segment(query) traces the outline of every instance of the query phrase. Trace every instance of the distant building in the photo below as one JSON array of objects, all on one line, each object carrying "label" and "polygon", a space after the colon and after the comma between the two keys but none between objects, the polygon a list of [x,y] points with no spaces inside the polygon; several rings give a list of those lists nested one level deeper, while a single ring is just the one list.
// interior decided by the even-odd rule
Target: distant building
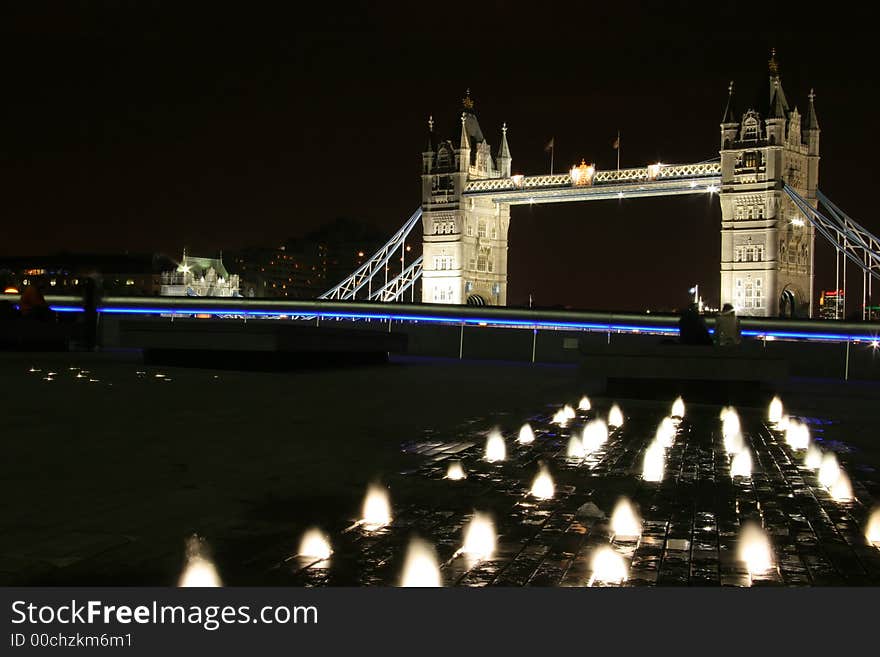
[{"label": "distant building", "polygon": [[156,296],[160,293],[163,271],[175,265],[174,261],[163,254],[85,254],[60,253],[49,255],[0,257],[0,285],[20,290],[29,285],[36,285],[44,288],[47,294],[70,295],[80,295],[85,278],[91,275],[98,275],[101,280],[102,293],[106,295],[129,296]]},{"label": "distant building", "polygon": [[182,262],[177,265],[176,269],[162,273],[161,296],[227,297],[236,297],[241,296],[239,289],[239,276],[230,274],[226,269],[221,258],[209,258],[189,256],[184,249]]},{"label": "distant building", "polygon": [[289,253],[284,245],[280,247],[250,247],[229,253],[227,257],[231,268],[239,274],[242,295],[248,297],[272,297],[298,299],[314,297],[323,289],[324,277],[318,270],[318,258],[310,253]]},{"label": "distant building", "polygon": [[241,294],[246,297],[312,299],[342,280],[368,259],[384,244],[386,236],[371,225],[350,218],[339,218],[300,238],[291,238],[284,245],[276,247],[249,247],[226,253],[230,269],[239,275]]},{"label": "distant building", "polygon": [[841,288],[840,290],[821,291],[819,299],[819,316],[823,319],[843,319],[845,316],[845,301],[844,292]]}]

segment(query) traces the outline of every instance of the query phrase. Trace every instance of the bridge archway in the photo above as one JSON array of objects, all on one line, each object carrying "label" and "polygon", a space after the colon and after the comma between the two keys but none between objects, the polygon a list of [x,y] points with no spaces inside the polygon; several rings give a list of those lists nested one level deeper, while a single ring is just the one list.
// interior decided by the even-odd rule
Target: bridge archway
[{"label": "bridge archway", "polygon": [[467,305],[478,306],[483,306],[487,305],[485,300],[481,295],[474,294],[467,297],[467,302],[466,300]]},{"label": "bridge archway", "polygon": [[779,305],[779,316],[785,318],[792,318],[797,317],[799,305],[798,293],[790,287],[792,286],[786,286],[780,294]]}]

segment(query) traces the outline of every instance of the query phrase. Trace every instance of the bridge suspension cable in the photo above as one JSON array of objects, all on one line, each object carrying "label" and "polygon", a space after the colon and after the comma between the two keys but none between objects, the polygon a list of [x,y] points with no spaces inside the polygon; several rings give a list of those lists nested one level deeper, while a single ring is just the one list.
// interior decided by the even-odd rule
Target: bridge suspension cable
[{"label": "bridge suspension cable", "polygon": [[401,273],[378,290],[374,291],[369,297],[370,300],[374,300],[386,302],[400,300],[406,291],[412,288],[413,284],[422,276],[422,270],[423,256],[420,256]]},{"label": "bridge suspension cable", "polygon": [[[838,259],[844,257],[843,278],[844,300],[846,296],[846,269],[845,264],[847,259],[858,266],[863,275],[862,296],[862,319],[868,319],[868,304],[872,296],[873,279],[880,281],[880,239],[846,214],[821,192],[817,189],[817,199],[827,211],[827,215],[813,207],[810,202],[787,184],[782,188],[795,205],[819,232],[835,248]],[[840,268],[838,263],[838,278]]]},{"label": "bridge suspension cable", "polygon": [[[387,266],[392,256],[400,249],[402,255],[406,239],[412,230],[419,222],[422,216],[422,209],[418,208],[397,232],[368,260],[341,282],[317,297],[321,299],[352,300],[366,286],[368,299],[379,299],[380,292],[384,294],[381,300],[387,301],[399,299],[401,294],[409,288],[421,274],[421,256],[418,260],[418,274],[404,286],[404,280],[398,281],[401,277],[405,278],[408,271],[413,275],[413,263],[391,282],[387,280]],[[374,294],[374,278],[377,284],[382,278],[376,279],[377,274],[384,277],[384,283]],[[396,296],[388,298],[392,286],[396,281]]]}]

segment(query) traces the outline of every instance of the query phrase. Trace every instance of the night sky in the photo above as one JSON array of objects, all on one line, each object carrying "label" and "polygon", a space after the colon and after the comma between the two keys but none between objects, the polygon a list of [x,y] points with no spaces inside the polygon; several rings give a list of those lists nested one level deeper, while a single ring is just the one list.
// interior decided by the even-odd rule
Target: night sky
[{"label": "night sky", "polygon": [[[460,99],[470,87],[483,132],[496,151],[502,122],[506,120],[514,170],[530,176],[550,170],[544,143],[555,137],[557,172],[585,158],[603,169],[617,166],[611,143],[620,129],[622,166],[699,161],[716,157],[728,82],[735,79],[738,110],[767,105],[769,47],[777,47],[782,82],[790,103],[805,113],[809,88],[814,86],[821,136],[820,188],[866,227],[880,233],[880,220],[873,209],[877,147],[876,117],[874,17],[853,9],[839,16],[812,13],[807,4],[723,3],[621,3],[621,14],[603,13],[602,3],[326,3],[326,14],[288,4],[239,3],[237,12],[207,3],[181,11],[180,3],[21,2],[1,10],[0,35],[3,76],[1,255],[117,251],[207,254],[248,245],[278,245],[339,216],[360,217],[391,234],[420,203],[420,157],[429,113],[434,115],[438,136],[458,140]],[[533,293],[536,305],[635,310],[680,306],[695,282],[709,302],[717,302],[720,210],[716,199],[696,196],[513,208],[510,235],[509,302],[520,305]],[[817,289],[833,288],[834,259],[829,246],[817,249]]]}]

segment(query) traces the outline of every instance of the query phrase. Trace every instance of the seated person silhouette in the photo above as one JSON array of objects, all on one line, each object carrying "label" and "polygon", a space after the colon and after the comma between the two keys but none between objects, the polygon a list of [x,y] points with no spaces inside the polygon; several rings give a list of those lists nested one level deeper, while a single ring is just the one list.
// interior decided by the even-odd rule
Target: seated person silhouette
[{"label": "seated person silhouette", "polygon": [[707,327],[705,321],[699,313],[695,303],[691,303],[686,310],[683,311],[679,320],[679,338],[681,344],[696,345],[712,345],[713,343]]},{"label": "seated person silhouette", "polygon": [[729,346],[741,343],[741,336],[740,323],[731,304],[726,303],[716,317],[715,326],[715,342],[720,346]]}]

